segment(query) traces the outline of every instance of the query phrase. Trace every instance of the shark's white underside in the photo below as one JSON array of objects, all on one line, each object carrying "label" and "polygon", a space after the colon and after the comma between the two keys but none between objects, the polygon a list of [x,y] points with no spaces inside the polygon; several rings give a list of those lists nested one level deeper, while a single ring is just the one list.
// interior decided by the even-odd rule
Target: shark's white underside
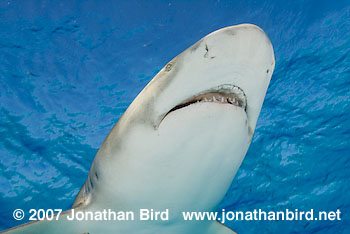
[{"label": "shark's white underside", "polygon": [[[127,221],[123,222],[109,221],[68,221],[64,218],[72,211],[66,211],[58,221],[43,221],[22,225],[4,233],[113,233],[148,234],[154,233],[173,234],[211,234],[235,233],[232,230],[215,221],[192,222],[183,220],[182,211],[215,211],[228,189],[250,145],[260,111],[275,64],[271,42],[263,31],[255,25],[244,24],[221,29],[208,35],[176,57],[162,69],[133,102],[106,138],[95,158],[87,180],[74,202],[73,206],[76,211],[99,211],[105,209],[138,212],[139,208],[159,210],[169,209],[170,221]],[[206,100],[211,95],[217,98]]]}]

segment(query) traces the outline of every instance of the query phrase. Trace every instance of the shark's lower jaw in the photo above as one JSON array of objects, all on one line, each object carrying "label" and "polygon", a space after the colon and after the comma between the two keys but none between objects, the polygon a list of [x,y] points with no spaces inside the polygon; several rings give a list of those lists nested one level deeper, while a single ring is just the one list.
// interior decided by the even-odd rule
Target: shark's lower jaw
[{"label": "shark's lower jaw", "polygon": [[165,114],[162,120],[170,113],[191,105],[193,104],[200,103],[210,102],[220,104],[224,104],[231,105],[242,108],[246,112],[247,103],[246,96],[243,90],[239,87],[235,85],[222,85],[208,90],[190,98],[175,106],[170,111]]}]

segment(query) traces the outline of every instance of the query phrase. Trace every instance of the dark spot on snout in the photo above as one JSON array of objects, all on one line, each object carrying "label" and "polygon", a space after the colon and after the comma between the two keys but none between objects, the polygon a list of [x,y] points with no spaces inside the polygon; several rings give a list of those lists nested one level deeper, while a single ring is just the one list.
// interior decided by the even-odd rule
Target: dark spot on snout
[{"label": "dark spot on snout", "polygon": [[99,173],[95,172],[95,178],[98,180],[99,179],[98,174]]},{"label": "dark spot on snout", "polygon": [[202,38],[201,40],[200,40],[196,43],[190,48],[191,52],[192,52],[196,51],[199,47],[201,43],[203,40]]},{"label": "dark spot on snout", "polygon": [[229,29],[225,30],[225,34],[226,32],[227,34],[232,36],[236,35],[236,29]]},{"label": "dark spot on snout", "polygon": [[267,75],[270,71],[268,68],[266,71]]}]

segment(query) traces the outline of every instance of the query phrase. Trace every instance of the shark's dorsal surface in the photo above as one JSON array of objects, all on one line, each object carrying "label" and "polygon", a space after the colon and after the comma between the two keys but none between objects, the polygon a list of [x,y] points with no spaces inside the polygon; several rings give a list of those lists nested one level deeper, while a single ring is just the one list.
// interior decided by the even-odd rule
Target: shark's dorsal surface
[{"label": "shark's dorsal surface", "polygon": [[[27,224],[5,231],[5,233],[105,233],[152,234],[150,233],[177,234],[211,234],[234,233],[230,229],[214,221],[184,221],[182,211],[215,211],[223,198],[244,158],[252,139],[256,124],[275,65],[274,54],[270,40],[262,30],[255,25],[246,24],[224,28],[209,34],[169,62],[140,93],[111,131],[100,148],[91,167],[88,178],[75,200],[73,206],[74,211],[89,211],[94,212],[109,209],[116,211],[132,211],[137,215],[133,221],[69,221],[66,217],[73,213],[72,209],[67,211],[57,220],[50,221],[46,220]],[[156,211],[169,210],[169,220],[145,221],[138,220],[139,209],[152,209]]]}]

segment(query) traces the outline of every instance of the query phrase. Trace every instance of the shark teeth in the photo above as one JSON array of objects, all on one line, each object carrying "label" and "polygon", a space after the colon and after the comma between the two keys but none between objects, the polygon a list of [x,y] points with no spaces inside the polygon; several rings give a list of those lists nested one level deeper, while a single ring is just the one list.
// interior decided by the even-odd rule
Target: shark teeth
[{"label": "shark teeth", "polygon": [[246,111],[247,102],[245,93],[240,87],[233,85],[222,85],[214,88],[190,98],[174,107],[167,113],[163,116],[163,120],[166,115],[173,111],[183,108],[192,104],[208,103],[213,102],[211,103],[226,104],[233,105],[241,108]]},{"label": "shark teeth", "polygon": [[212,102],[224,104],[231,104],[241,108],[246,109],[246,98],[244,93],[243,90],[236,86],[230,86],[230,88],[229,88],[225,86],[224,88],[213,91],[209,91],[205,93],[200,94],[186,101],[179,105],[177,106],[179,107],[183,107],[192,103],[198,103],[198,100],[200,103],[211,102]]},{"label": "shark teeth", "polygon": [[225,97],[218,94],[218,95],[207,98],[207,97],[199,99],[195,99],[197,100],[194,102],[199,103],[199,102],[203,103],[208,102],[212,102],[226,104],[231,104],[237,106],[242,107],[241,103],[239,102],[237,98],[231,97]]}]

